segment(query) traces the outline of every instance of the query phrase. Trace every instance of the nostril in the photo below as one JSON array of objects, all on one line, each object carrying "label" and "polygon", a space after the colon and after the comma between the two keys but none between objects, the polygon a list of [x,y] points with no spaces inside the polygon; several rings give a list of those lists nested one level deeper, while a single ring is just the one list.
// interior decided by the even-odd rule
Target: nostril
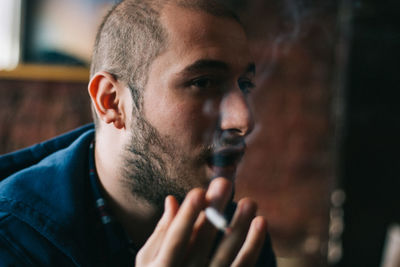
[{"label": "nostril", "polygon": [[232,129],[228,130],[226,130],[222,132],[221,137],[220,136],[222,145],[226,145],[237,146],[244,145],[245,142],[243,138],[243,134],[238,130]]}]

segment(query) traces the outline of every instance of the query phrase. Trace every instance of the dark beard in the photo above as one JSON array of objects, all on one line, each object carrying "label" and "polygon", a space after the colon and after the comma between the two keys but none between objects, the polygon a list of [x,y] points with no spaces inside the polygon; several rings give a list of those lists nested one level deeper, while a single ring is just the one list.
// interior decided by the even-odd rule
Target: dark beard
[{"label": "dark beard", "polygon": [[[185,158],[178,154],[172,141],[165,137],[162,137],[154,127],[141,116],[131,128],[132,137],[124,152],[124,161],[123,174],[124,180],[130,188],[132,194],[141,199],[146,201],[160,211],[162,211],[165,198],[169,195],[173,195],[179,202],[182,202],[187,192],[191,189],[190,185],[185,182],[189,174],[188,170],[184,168],[185,164]],[[165,159],[169,160],[169,162],[175,162],[176,166],[182,166],[174,173],[179,173],[179,177],[170,177]]]}]

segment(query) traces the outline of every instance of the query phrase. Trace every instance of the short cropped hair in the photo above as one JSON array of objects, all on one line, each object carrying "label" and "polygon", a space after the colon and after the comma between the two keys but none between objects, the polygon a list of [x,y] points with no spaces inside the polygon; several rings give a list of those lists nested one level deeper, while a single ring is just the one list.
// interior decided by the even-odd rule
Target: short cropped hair
[{"label": "short cropped hair", "polygon": [[[108,72],[113,75],[116,79],[125,83],[131,89],[131,93],[134,103],[140,111],[141,107],[141,100],[142,96],[141,92],[147,82],[149,66],[153,61],[162,51],[166,46],[168,36],[166,31],[160,21],[160,14],[165,4],[169,3],[186,8],[205,12],[218,17],[223,17],[230,18],[240,23],[238,16],[220,1],[216,0],[124,0],[113,7],[105,17],[98,31],[95,42],[92,59],[91,68],[91,78],[98,71],[103,70]],[[95,121],[98,116],[94,115]]]}]

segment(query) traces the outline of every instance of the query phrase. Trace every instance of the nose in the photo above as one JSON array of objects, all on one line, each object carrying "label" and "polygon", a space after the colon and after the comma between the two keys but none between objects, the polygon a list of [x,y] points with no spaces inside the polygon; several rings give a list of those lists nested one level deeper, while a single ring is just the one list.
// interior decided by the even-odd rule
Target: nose
[{"label": "nose", "polygon": [[250,109],[248,101],[246,97],[241,90],[232,90],[224,95],[220,107],[220,121],[221,125],[220,126],[222,131],[228,130],[234,132],[240,136],[245,136],[249,134],[254,128],[254,121],[252,113]]}]

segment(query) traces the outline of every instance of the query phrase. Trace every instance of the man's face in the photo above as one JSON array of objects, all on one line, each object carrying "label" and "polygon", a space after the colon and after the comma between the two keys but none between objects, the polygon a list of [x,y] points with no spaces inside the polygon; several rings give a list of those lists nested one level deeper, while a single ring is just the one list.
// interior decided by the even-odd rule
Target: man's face
[{"label": "man's face", "polygon": [[246,36],[241,26],[232,19],[216,17],[202,12],[198,12],[173,6],[166,6],[161,13],[161,21],[168,34],[167,47],[150,65],[147,83],[143,93],[143,106],[140,112],[134,111],[131,125],[132,137],[125,153],[125,176],[129,178],[134,194],[141,196],[154,204],[161,205],[166,195],[171,194],[181,200],[189,189],[196,187],[206,187],[212,178],[220,176],[233,180],[235,175],[237,165],[243,155],[245,148],[244,138],[252,129],[253,123],[247,100],[248,91],[253,88],[254,66],[250,58]]}]

